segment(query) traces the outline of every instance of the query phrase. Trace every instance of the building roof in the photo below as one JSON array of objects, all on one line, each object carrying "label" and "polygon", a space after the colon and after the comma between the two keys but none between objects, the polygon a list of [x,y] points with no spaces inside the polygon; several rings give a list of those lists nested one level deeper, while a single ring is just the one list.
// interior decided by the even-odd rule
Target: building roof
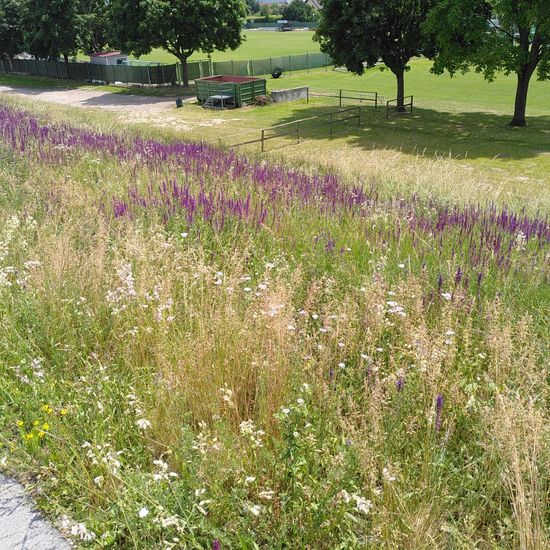
[{"label": "building roof", "polygon": [[306,5],[307,4],[310,4],[315,8],[319,10],[322,8],[321,4],[321,0],[305,0]]},{"label": "building roof", "polygon": [[94,53],[89,57],[99,57],[103,58],[108,57],[114,57],[125,56],[127,55],[119,51],[112,51],[110,52],[102,52]]}]

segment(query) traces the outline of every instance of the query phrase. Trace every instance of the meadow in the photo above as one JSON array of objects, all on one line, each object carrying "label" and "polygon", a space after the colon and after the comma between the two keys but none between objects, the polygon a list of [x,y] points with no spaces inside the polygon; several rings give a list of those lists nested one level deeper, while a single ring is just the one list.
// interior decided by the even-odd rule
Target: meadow
[{"label": "meadow", "polygon": [[[431,75],[421,60],[407,76],[409,89],[419,96],[416,115],[389,120],[368,107],[363,129],[344,127],[331,139],[319,132],[299,146],[276,147],[263,157],[252,149],[233,151],[214,147],[233,134],[335,108],[324,100],[212,113],[190,103],[173,113],[190,128],[182,132],[152,124],[132,124],[113,115],[4,97],[0,101],[0,465],[30,484],[41,507],[81,548],[276,548],[541,549],[549,546],[550,437],[548,361],[550,246],[546,83],[533,83],[529,129],[505,130],[513,86],[510,78],[485,86],[475,74],[449,82]],[[376,90],[391,96],[393,80],[387,72],[372,71],[360,79],[333,70],[282,78],[280,84]]]}]

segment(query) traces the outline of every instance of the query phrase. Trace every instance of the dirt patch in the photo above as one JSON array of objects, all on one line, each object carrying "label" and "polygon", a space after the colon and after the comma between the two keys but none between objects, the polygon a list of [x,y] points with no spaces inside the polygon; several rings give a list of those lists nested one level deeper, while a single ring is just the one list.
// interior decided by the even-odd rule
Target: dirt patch
[{"label": "dirt patch", "polygon": [[[158,97],[117,93],[85,87],[74,89],[48,90],[16,87],[1,85],[0,92],[18,95],[40,101],[81,108],[93,108],[114,113],[123,121],[134,123],[146,123],[165,128],[186,132],[198,127],[205,127],[218,126],[224,123],[224,119],[216,118],[207,121],[195,122],[187,121],[182,117],[173,116],[176,110],[175,97]],[[194,101],[193,98],[184,102]]]}]

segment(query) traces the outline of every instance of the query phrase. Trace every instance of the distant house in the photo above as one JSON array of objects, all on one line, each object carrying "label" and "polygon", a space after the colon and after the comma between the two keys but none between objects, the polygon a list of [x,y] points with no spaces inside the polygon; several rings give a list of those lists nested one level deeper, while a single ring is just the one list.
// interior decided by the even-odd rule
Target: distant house
[{"label": "distant house", "polygon": [[90,55],[90,62],[94,64],[111,65],[122,65],[127,64],[128,60],[128,56],[120,51],[113,51],[109,52],[104,52],[94,53]]}]

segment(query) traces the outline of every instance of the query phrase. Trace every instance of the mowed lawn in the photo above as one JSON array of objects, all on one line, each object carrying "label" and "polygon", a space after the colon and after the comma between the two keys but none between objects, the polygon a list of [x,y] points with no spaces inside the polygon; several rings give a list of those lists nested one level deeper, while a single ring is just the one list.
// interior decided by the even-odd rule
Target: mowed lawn
[{"label": "mowed lawn", "polygon": [[[309,53],[320,51],[318,43],[313,41],[313,31],[280,32],[274,31],[245,31],[244,36],[245,40],[241,46],[234,51],[228,50],[213,53],[211,58],[215,61],[253,59],[258,59],[284,55]],[[177,61],[174,56],[161,49],[155,49],[149,55],[140,56],[139,60],[156,61],[170,63]],[[206,59],[208,54],[197,52],[190,59],[195,60]]]}]

